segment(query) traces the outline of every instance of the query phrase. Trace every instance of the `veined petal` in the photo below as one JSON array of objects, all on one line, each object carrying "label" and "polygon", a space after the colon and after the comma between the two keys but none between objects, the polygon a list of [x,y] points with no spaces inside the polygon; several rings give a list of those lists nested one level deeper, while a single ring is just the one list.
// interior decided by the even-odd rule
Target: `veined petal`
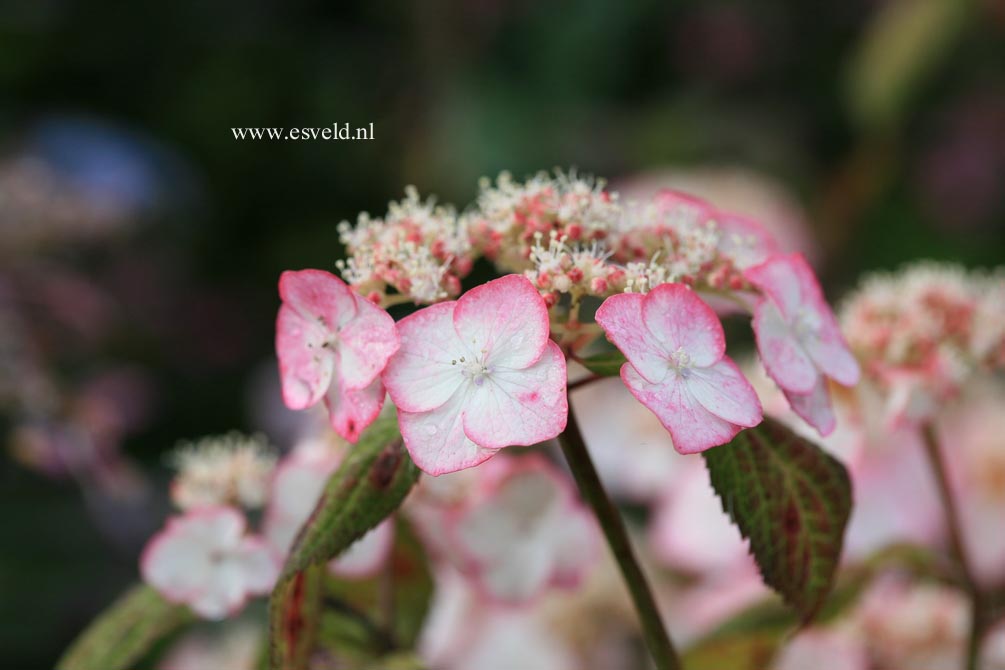
[{"label": "veined petal", "polygon": [[803,280],[796,266],[797,259],[806,264],[801,254],[794,253],[788,256],[780,255],[773,256],[766,261],[745,271],[744,276],[768,298],[774,302],[786,321],[792,321],[805,300]]},{"label": "veined petal", "polygon": [[327,328],[334,331],[355,315],[357,306],[352,289],[340,278],[324,270],[308,269],[306,270],[287,270],[279,275],[279,296],[284,304],[287,304],[307,319],[317,321]]},{"label": "veined petal", "polygon": [[315,269],[307,269],[299,271],[285,271],[281,274],[279,282],[279,292],[283,303],[289,306],[307,320],[316,322],[325,328],[333,332],[339,328],[356,315],[357,306],[352,290],[338,277],[326,271]]},{"label": "veined petal", "polygon": [[683,284],[661,284],[646,295],[642,303],[642,317],[647,329],[662,345],[664,351],[669,354],[680,350],[687,353],[693,365],[700,367],[709,366],[721,359],[725,351],[725,338],[721,323],[713,310],[691,289]]},{"label": "veined petal", "polygon": [[350,389],[360,389],[370,385],[380,374],[391,357],[399,349],[399,337],[394,321],[388,313],[360,296],[354,295],[357,305],[356,317],[345,323],[339,334],[338,354],[339,362],[337,373],[346,387]]},{"label": "veined petal", "polygon": [[642,315],[643,295],[636,293],[622,293],[609,296],[596,312],[595,319],[604,331],[607,337],[625,356],[640,373],[650,382],[659,382],[665,377],[670,369],[667,354],[659,340],[644,326]]},{"label": "veined petal", "polygon": [[826,379],[821,375],[811,391],[805,394],[800,394],[782,389],[793,411],[819,432],[821,436],[829,435],[836,428],[836,419],[831,403]]},{"label": "veined petal", "polygon": [[337,377],[333,379],[325,399],[325,404],[328,410],[330,423],[333,429],[346,440],[355,444],[363,430],[374,421],[382,408],[385,397],[385,389],[380,378],[376,378],[368,387],[357,390],[346,389]]},{"label": "veined petal", "polygon": [[658,384],[651,384],[635,370],[630,362],[621,367],[621,378],[632,394],[658,417],[673,439],[675,449],[682,454],[698,453],[712,447],[727,443],[740,431],[741,427],[718,417],[707,410],[693,397],[677,374],[668,374],[666,379]]},{"label": "veined petal", "polygon": [[565,429],[568,413],[566,390],[567,373],[564,356],[557,345],[549,340],[539,360],[528,368],[519,370],[505,369],[494,369],[482,381],[481,385],[469,387],[463,411],[463,428],[468,438],[482,447],[496,449],[516,445],[532,445],[555,437]]},{"label": "veined petal", "polygon": [[276,350],[279,362],[283,398],[286,405],[292,409],[304,409],[315,404],[324,396],[333,376],[335,361],[333,352],[324,346],[327,338],[326,332],[320,324],[306,319],[291,306],[284,304],[279,309],[276,326]]},{"label": "veined petal", "polygon": [[761,359],[769,376],[783,389],[797,393],[808,393],[818,381],[820,375],[812,361],[797,340],[773,301],[763,297],[754,308],[753,327]]},{"label": "veined petal", "polygon": [[764,262],[768,258],[779,251],[778,242],[762,225],[752,219],[739,214],[719,212],[716,217],[720,232],[720,241],[718,245],[719,251],[732,259],[735,267],[742,270]]},{"label": "veined petal", "polygon": [[457,333],[468,349],[477,357],[486,356],[486,361],[493,366],[523,369],[537,361],[549,339],[550,323],[547,308],[542,297],[526,277],[514,274],[505,276],[469,290],[458,301],[453,317]]},{"label": "veined petal", "polygon": [[405,411],[400,408],[398,412],[399,426],[406,447],[416,465],[428,474],[437,475],[453,472],[478,465],[494,455],[498,449],[483,448],[471,441],[463,432],[462,405],[465,394],[459,390],[446,403],[431,411],[414,413]]},{"label": "veined petal", "polygon": [[393,401],[398,408],[407,412],[425,412],[441,406],[451,398],[464,380],[461,370],[455,362],[462,356],[470,353],[457,335],[453,318],[457,302],[443,302],[424,308],[401,320],[397,325],[401,346],[391,358],[381,376]]},{"label": "veined petal", "polygon": [[858,363],[850,351],[840,331],[835,318],[828,307],[825,315],[830,320],[826,320],[814,337],[805,337],[802,342],[804,348],[819,370],[846,386],[853,386],[859,382],[860,370]]},{"label": "veined petal", "polygon": [[691,394],[706,410],[731,423],[746,427],[756,426],[763,420],[762,407],[756,392],[731,358],[725,357],[714,365],[706,368],[693,368],[685,381]]}]

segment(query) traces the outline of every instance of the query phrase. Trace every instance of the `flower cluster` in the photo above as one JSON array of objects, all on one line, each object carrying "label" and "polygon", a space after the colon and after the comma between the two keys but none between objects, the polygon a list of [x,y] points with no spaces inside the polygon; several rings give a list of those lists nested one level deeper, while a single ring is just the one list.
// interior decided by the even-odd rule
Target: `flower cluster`
[{"label": "flower cluster", "polygon": [[275,456],[270,453],[264,438],[260,436],[250,437],[234,432],[225,435],[208,437],[181,446],[172,456],[172,461],[178,472],[171,485],[171,499],[179,509],[186,510],[202,506],[225,505],[237,505],[251,509],[260,508],[268,497],[268,488],[275,463]]},{"label": "flower cluster", "polygon": [[867,379],[887,396],[892,418],[913,423],[928,418],[940,403],[957,395],[965,383],[978,369],[1005,369],[1005,273],[968,272],[959,266],[924,263],[909,267],[897,274],[876,275],[866,280],[860,289],[844,303],[841,313],[842,325],[851,347],[863,365]]},{"label": "flower cluster", "polygon": [[405,200],[390,203],[388,212],[384,218],[372,218],[366,213],[360,213],[355,227],[345,220],[339,226],[340,241],[346,248],[348,259],[337,264],[345,279],[358,292],[377,304],[386,299],[388,287],[418,304],[432,303],[457,296],[460,292],[460,280],[471,271],[473,261],[472,243],[467,233],[466,222],[449,207],[436,206],[432,198],[422,202],[415,187],[408,187]]},{"label": "flower cluster", "polygon": [[257,509],[267,502],[275,461],[262,437],[250,438],[231,433],[220,437],[207,437],[181,447],[172,458],[179,471],[171,483],[171,498],[182,514],[169,519],[164,529],[150,540],[142,554],[140,567],[144,580],[171,602],[188,605],[199,615],[208,619],[222,619],[240,611],[249,597],[270,593],[280,568],[280,554],[260,535],[249,532],[246,516],[238,506]]},{"label": "flower cluster", "polygon": [[[349,285],[322,271],[285,272],[280,281],[281,306],[276,339],[286,404],[300,410],[325,399],[335,430],[352,443],[377,415],[387,390],[398,411],[400,431],[414,462],[428,473],[438,475],[478,465],[506,446],[535,444],[555,437],[564,430],[567,414],[565,361],[603,332],[628,357],[621,378],[643,404],[659,416],[681,453],[694,453],[729,441],[738,431],[761,421],[761,407],[750,385],[725,353],[724,335],[714,309],[751,311],[762,360],[798,414],[825,435],[834,428],[827,380],[853,386],[860,374],[813,273],[802,255],[783,256],[771,235],[755,222],[684,194],[663,190],[650,203],[624,205],[600,183],[560,173],[553,179],[542,173],[521,184],[504,174],[493,184],[484,181],[475,208],[461,217],[420,199],[414,189],[381,221],[362,216],[355,230],[343,223],[340,230],[351,256],[341,267]],[[509,274],[449,301],[478,253]],[[419,303],[433,303],[396,323],[363,295],[380,301],[389,285]],[[579,323],[580,302],[588,296],[605,301],[597,312],[597,327]],[[563,325],[552,310],[561,303],[567,319]],[[431,258],[432,266],[402,262]]]},{"label": "flower cluster", "polygon": [[481,182],[476,211],[467,216],[474,246],[505,272],[521,272],[532,268],[531,249],[545,236],[565,243],[586,245],[606,238],[618,216],[617,196],[604,190],[604,182],[558,173],[554,179],[542,172],[522,184],[514,181],[508,172],[499,175],[494,185],[485,178]]}]

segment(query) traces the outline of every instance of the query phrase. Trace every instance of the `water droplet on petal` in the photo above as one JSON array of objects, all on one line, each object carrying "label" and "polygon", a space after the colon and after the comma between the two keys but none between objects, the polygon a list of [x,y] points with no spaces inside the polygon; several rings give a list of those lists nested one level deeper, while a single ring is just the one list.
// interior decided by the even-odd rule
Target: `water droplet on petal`
[{"label": "water droplet on petal", "polygon": [[438,431],[438,427],[434,424],[430,424],[425,427],[425,431],[427,435],[432,436],[436,435]]}]

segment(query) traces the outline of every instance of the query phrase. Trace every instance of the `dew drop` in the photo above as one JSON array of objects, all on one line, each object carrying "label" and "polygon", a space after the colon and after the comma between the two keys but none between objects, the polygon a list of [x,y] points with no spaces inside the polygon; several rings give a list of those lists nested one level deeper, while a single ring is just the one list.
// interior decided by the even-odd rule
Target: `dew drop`
[{"label": "dew drop", "polygon": [[425,427],[425,431],[427,435],[432,436],[436,435],[438,431],[438,427],[434,424],[430,424]]}]

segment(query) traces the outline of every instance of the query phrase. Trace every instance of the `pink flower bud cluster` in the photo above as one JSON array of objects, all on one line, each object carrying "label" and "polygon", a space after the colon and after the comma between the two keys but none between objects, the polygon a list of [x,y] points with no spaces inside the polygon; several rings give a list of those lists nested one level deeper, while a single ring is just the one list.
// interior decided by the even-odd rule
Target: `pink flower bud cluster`
[{"label": "pink flower bud cluster", "polygon": [[385,297],[389,287],[418,304],[432,303],[455,297],[460,293],[460,279],[470,272],[473,261],[472,247],[463,219],[459,219],[452,208],[435,205],[433,198],[421,201],[415,187],[407,187],[405,200],[390,203],[388,212],[384,218],[371,218],[365,213],[360,213],[355,228],[347,220],[339,224],[340,241],[346,248],[348,260],[338,262],[337,266],[348,283],[373,302],[380,303]]},{"label": "pink flower bud cluster", "polygon": [[980,369],[1005,369],[1005,273],[968,272],[959,266],[924,263],[911,266],[896,274],[876,275],[866,280],[858,291],[846,301],[841,312],[842,327],[850,346],[863,365],[867,378],[888,396],[899,419],[924,420],[940,402],[955,396],[973,373]]},{"label": "pink flower bud cluster", "polygon": [[567,294],[575,306],[584,295],[602,298],[626,291],[644,293],[664,283],[683,283],[702,290],[724,293],[751,290],[742,271],[761,262],[777,251],[777,244],[760,225],[736,215],[722,212],[700,199],[668,190],[646,203],[622,203],[617,193],[604,189],[604,182],[559,172],[553,177],[541,172],[521,184],[504,171],[493,183],[483,178],[473,210],[459,217],[452,208],[435,206],[432,200],[421,201],[414,188],[408,188],[405,200],[392,204],[383,220],[361,214],[355,227],[344,221],[338,228],[349,257],[337,265],[343,277],[357,292],[377,303],[385,302],[389,288],[421,305],[457,297],[461,281],[478,257],[488,258],[502,273],[523,273],[542,294],[550,308]]}]

